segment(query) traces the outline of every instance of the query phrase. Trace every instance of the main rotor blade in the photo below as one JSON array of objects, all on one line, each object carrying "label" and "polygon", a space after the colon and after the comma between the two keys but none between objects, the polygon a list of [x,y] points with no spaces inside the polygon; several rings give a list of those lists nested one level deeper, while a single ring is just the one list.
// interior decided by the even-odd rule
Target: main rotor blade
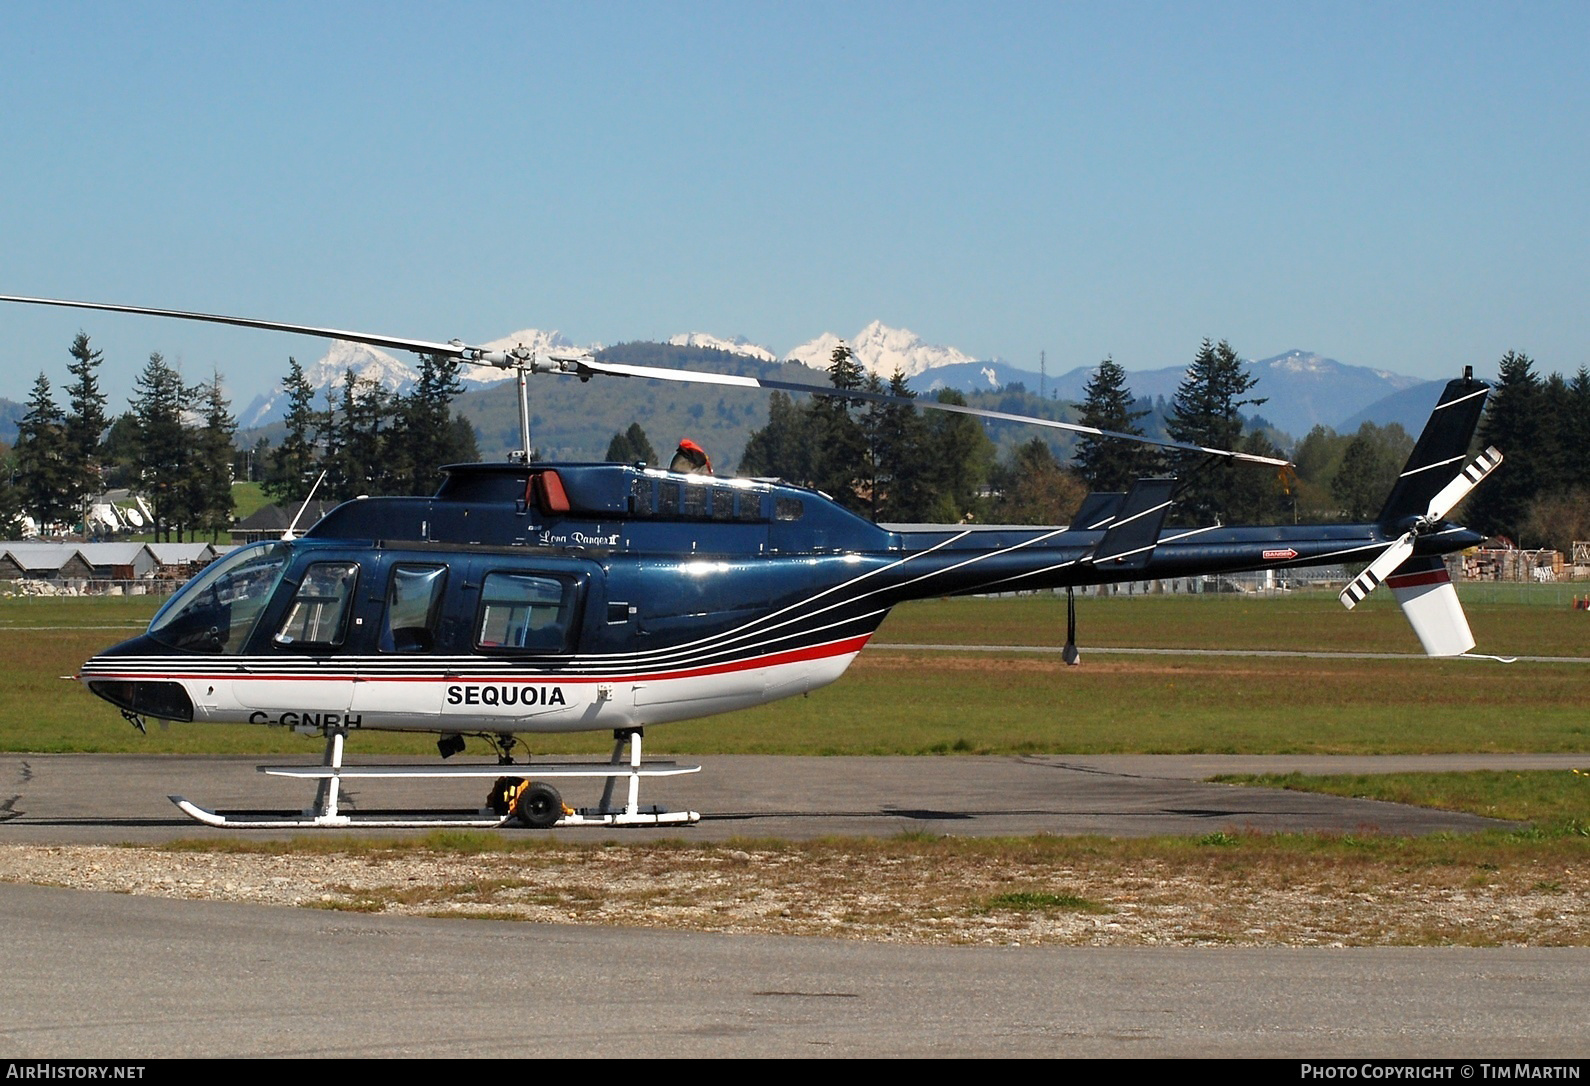
[{"label": "main rotor blade", "polygon": [[854,389],[850,390],[769,379],[642,366],[622,365],[586,360],[579,363],[580,370],[622,376],[635,376],[682,383],[698,382],[801,393],[834,398],[922,408],[989,419],[1043,427],[1091,436],[1122,440],[1159,447],[1229,458],[1240,461],[1275,466],[1287,466],[1287,460],[1151,438],[1037,417],[983,409],[918,397],[905,397]]},{"label": "main rotor blade", "polygon": [[[678,382],[706,383],[751,388],[766,387],[768,382],[740,375],[722,374],[700,371],[686,371],[657,367],[600,362],[586,357],[577,364],[580,370],[614,376],[635,377]],[[798,386],[804,391],[809,389],[805,386]]]},{"label": "main rotor blade", "polygon": [[460,343],[445,343],[372,334],[348,330],[301,325],[251,318],[96,302],[0,295],[0,301],[165,317],[300,334],[329,339],[343,340],[381,347],[462,358],[468,348]]},{"label": "main rotor blade", "polygon": [[1413,553],[1415,545],[1415,532],[1409,531],[1391,544],[1339,594],[1339,600],[1347,610],[1351,610],[1400,566]]},{"label": "main rotor blade", "polygon": [[[1287,466],[1286,460],[1157,439],[1035,417],[969,407],[922,398],[899,397],[860,390],[847,390],[743,376],[601,362],[584,357],[552,359],[545,372],[573,373],[583,378],[598,374],[787,391],[843,399],[901,405],[1029,425],[1272,466]],[[520,357],[452,341],[446,343],[243,317],[106,303],[19,296],[0,295],[0,301],[164,317],[291,333],[463,359],[468,362],[505,368],[524,366],[532,372],[543,372],[529,352]]]}]

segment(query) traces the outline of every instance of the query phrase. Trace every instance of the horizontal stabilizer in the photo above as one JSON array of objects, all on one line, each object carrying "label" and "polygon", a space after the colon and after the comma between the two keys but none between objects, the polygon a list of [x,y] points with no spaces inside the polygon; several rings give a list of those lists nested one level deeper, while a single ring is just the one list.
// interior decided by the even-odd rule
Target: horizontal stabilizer
[{"label": "horizontal stabilizer", "polygon": [[1439,557],[1430,556],[1411,559],[1386,580],[1419,639],[1427,655],[1434,657],[1459,656],[1475,647],[1475,641],[1444,563]]},{"label": "horizontal stabilizer", "polygon": [[1108,563],[1115,569],[1142,569],[1148,564],[1158,540],[1160,529],[1172,504],[1171,494],[1176,484],[1176,479],[1139,479],[1122,501],[1116,517],[1089,559],[1095,566]]}]

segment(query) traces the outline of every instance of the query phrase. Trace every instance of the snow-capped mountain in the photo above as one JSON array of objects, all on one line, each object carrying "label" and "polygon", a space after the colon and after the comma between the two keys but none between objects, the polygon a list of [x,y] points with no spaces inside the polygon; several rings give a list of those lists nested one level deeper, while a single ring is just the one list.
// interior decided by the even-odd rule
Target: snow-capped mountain
[{"label": "snow-capped mountain", "polygon": [[[869,371],[886,381],[898,370],[909,379],[944,366],[973,364],[979,360],[954,348],[926,344],[914,333],[904,328],[892,328],[874,320],[847,342],[857,360]],[[817,338],[790,351],[785,358],[821,370],[828,368],[833,349],[842,341],[838,336],[826,332]]]},{"label": "snow-capped mountain", "polygon": [[[1347,365],[1309,351],[1294,350],[1246,364],[1259,381],[1254,393],[1268,400],[1255,411],[1294,436],[1300,436],[1316,423],[1337,426],[1384,398],[1420,384],[1420,379],[1368,367]],[[978,359],[954,347],[927,344],[913,332],[874,321],[846,341],[864,368],[885,380],[900,370],[919,394],[949,387],[969,392],[999,389],[1019,382],[1032,392],[1063,400],[1080,401],[1094,365],[1046,376],[996,359]],[[406,391],[418,376],[417,364],[372,347],[337,340],[325,356],[305,368],[305,377],[316,391],[316,407],[325,405],[327,390],[337,387],[351,368],[360,379],[375,380],[391,394]],[[669,345],[721,350],[770,364],[779,361],[773,352],[740,336],[728,338],[698,332],[671,336]],[[1135,395],[1170,400],[1186,373],[1185,364],[1128,372],[1128,386]],[[490,349],[601,350],[601,344],[578,346],[558,332],[527,328],[482,345]],[[242,428],[261,427],[284,417],[287,397],[279,386],[268,395],[259,397],[237,417]],[[784,359],[825,371],[840,337],[826,333],[788,352]],[[462,367],[459,377],[471,388],[489,387],[512,377],[512,371],[474,365]]]},{"label": "snow-capped mountain", "polygon": [[742,335],[726,339],[705,333],[694,332],[692,333],[674,335],[667,341],[669,345],[676,346],[708,348],[753,358],[770,363],[778,361],[777,356],[768,348],[752,342]]},{"label": "snow-capped mountain", "polygon": [[[340,384],[350,369],[362,380],[375,380],[389,392],[402,391],[419,376],[414,367],[377,348],[337,339],[325,356],[304,368],[304,377],[316,392],[317,408],[324,397],[324,391]],[[288,396],[284,388],[279,383],[269,394],[258,396],[238,417],[239,427],[246,428],[263,426],[286,417]]]},{"label": "snow-capped mountain", "polygon": [[[334,342],[326,355],[304,368],[304,377],[315,391],[317,408],[324,404],[326,390],[338,387],[350,368],[360,380],[375,380],[389,393],[398,394],[407,390],[418,378],[418,367],[377,348],[340,340]],[[493,350],[524,346],[536,351],[580,349],[557,331],[525,329],[482,345]],[[285,417],[288,397],[279,383],[269,394],[257,397],[238,417],[239,426],[246,429],[268,425]],[[513,371],[489,366],[467,365],[461,367],[459,375],[466,388],[487,386],[513,377]],[[600,349],[600,344],[585,348],[592,351]]]}]

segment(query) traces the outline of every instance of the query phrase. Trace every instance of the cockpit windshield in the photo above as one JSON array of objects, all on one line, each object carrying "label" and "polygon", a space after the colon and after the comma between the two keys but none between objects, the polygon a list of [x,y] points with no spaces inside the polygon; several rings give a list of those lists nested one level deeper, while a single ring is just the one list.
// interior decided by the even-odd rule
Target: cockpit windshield
[{"label": "cockpit windshield", "polygon": [[281,542],[269,542],[243,548],[208,567],[176,594],[153,618],[147,634],[172,648],[207,653],[240,654],[288,564],[292,546]]}]

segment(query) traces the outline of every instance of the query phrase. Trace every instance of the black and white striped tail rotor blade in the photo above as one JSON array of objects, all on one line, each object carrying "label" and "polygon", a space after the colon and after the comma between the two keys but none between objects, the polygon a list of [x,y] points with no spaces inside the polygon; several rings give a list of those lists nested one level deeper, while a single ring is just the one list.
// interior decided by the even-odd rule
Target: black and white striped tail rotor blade
[{"label": "black and white striped tail rotor blade", "polygon": [[1415,533],[1410,531],[1391,544],[1340,593],[1339,598],[1344,607],[1351,610],[1366,597],[1412,555],[1415,545]]},{"label": "black and white striped tail rotor blade", "polygon": [[1429,508],[1428,519],[1434,521],[1444,519],[1449,512],[1459,504],[1476,485],[1490,474],[1502,462],[1503,454],[1494,447],[1489,447],[1468,465],[1450,482],[1432,498]]}]

